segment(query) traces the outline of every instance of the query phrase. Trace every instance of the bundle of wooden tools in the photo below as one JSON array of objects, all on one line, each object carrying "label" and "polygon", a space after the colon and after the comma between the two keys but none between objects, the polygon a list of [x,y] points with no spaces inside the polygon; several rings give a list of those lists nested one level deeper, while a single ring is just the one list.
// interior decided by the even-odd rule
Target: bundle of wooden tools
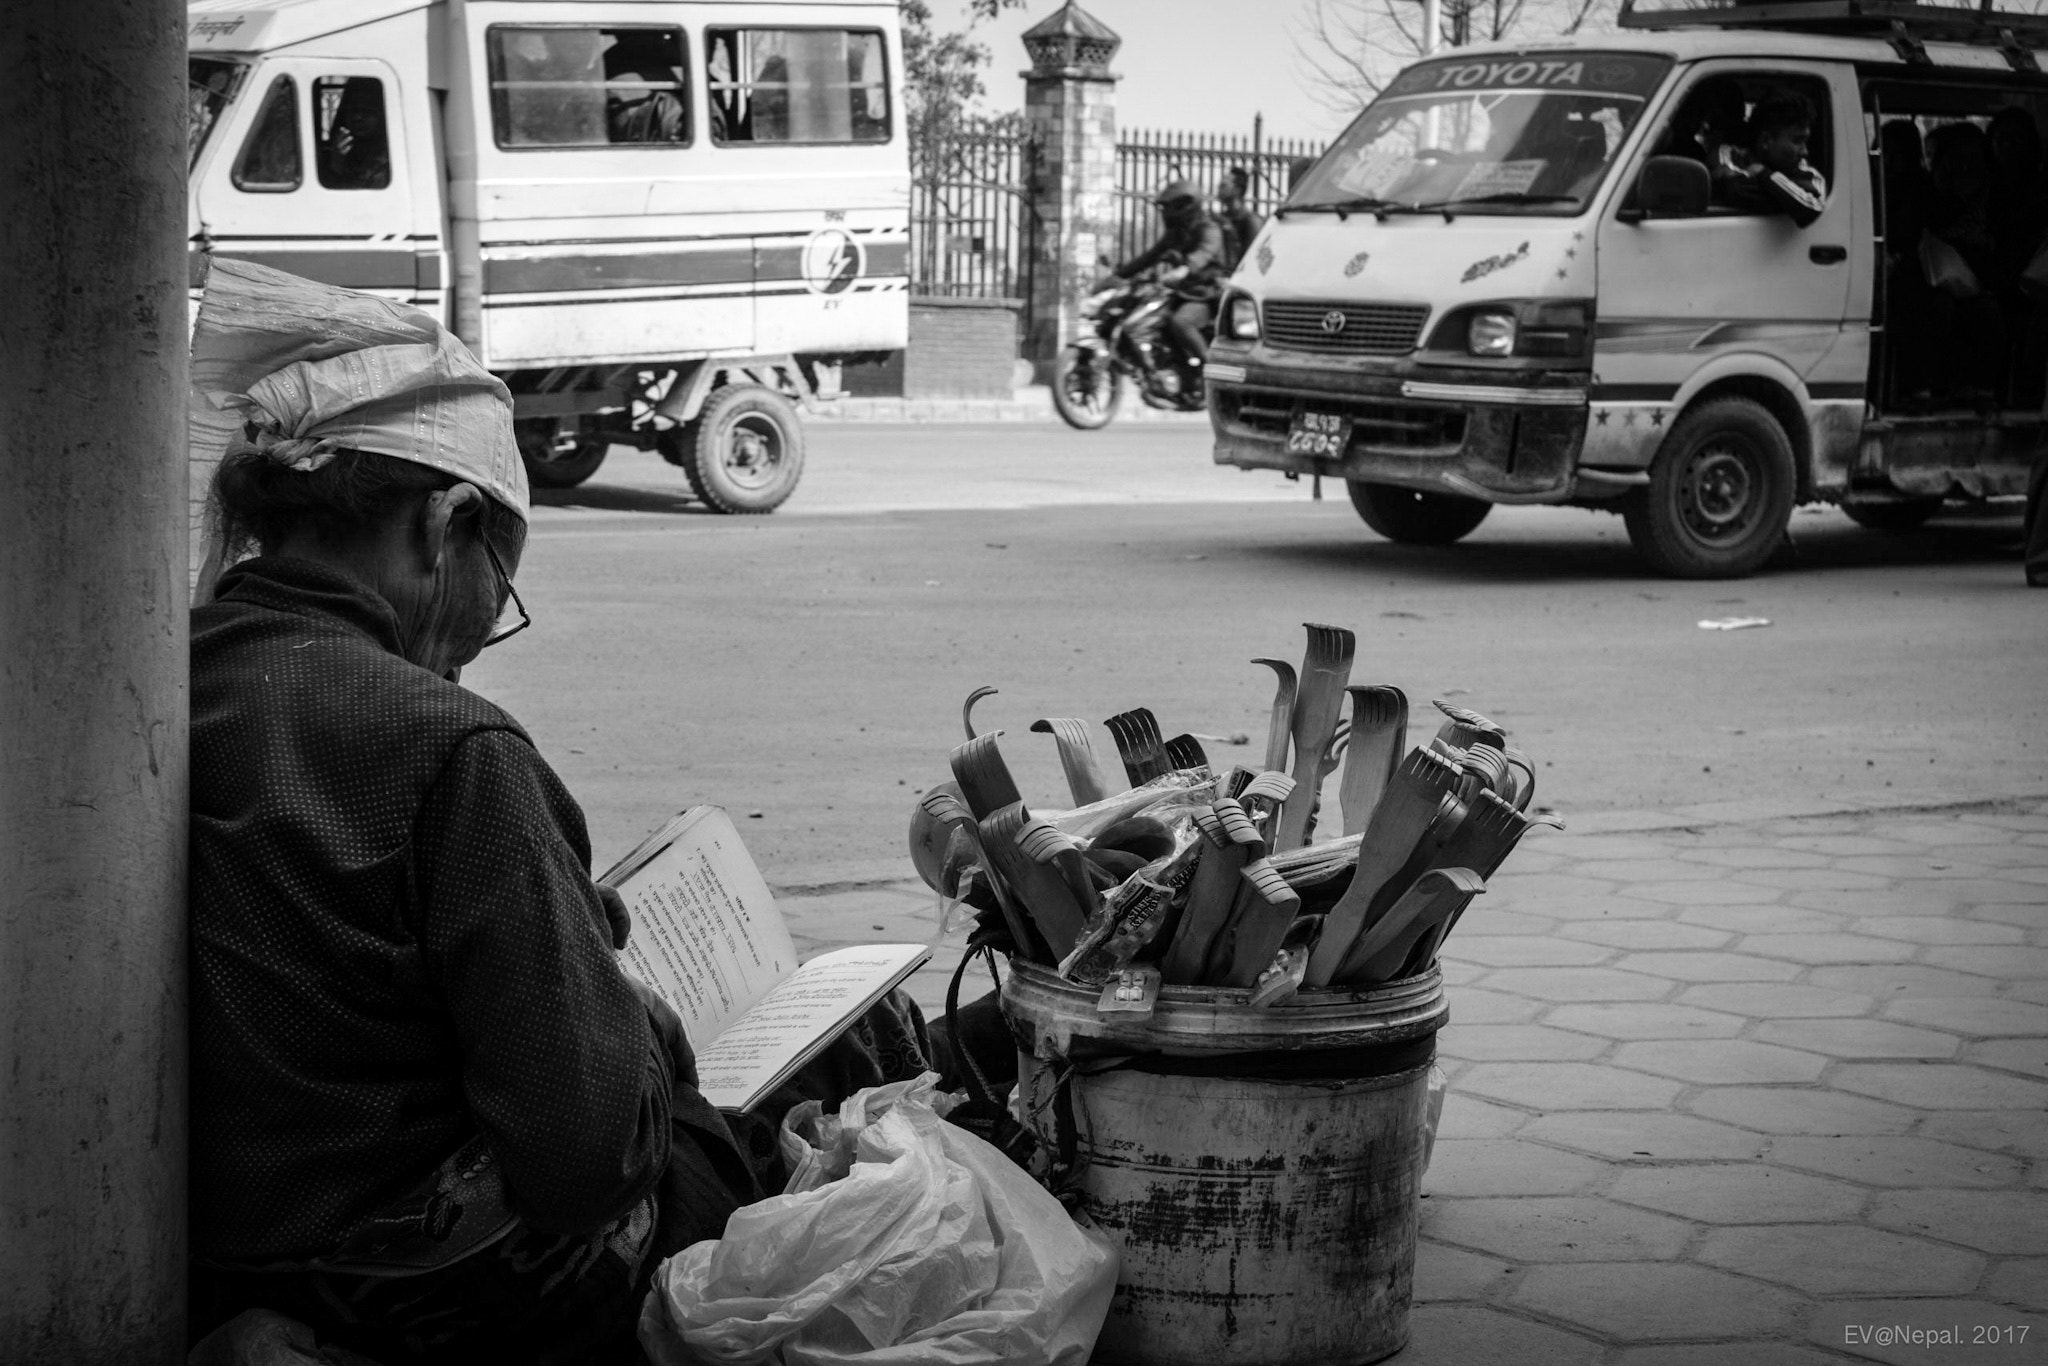
[{"label": "bundle of wooden tools", "polygon": [[[1079,983],[1104,986],[1102,1009],[1149,1010],[1161,983],[1243,989],[1255,1007],[1284,1002],[1302,988],[1357,988],[1424,971],[1465,908],[1533,824],[1561,824],[1547,813],[1529,814],[1536,773],[1498,725],[1474,712],[1437,700],[1447,719],[1427,745],[1405,753],[1410,708],[1398,687],[1349,684],[1356,639],[1350,630],[1310,623],[1302,668],[1265,658],[1278,682],[1262,769],[1214,770],[1193,734],[1164,739],[1153,713],[1141,707],[1106,719],[1130,786],[1118,792],[1104,781],[1085,721],[1040,719],[1030,729],[1053,737],[1075,806],[1036,814],[1026,806],[998,747],[999,731],[976,735],[971,709],[994,689],[977,689],[962,712],[969,739],[950,755],[954,781],[929,789],[912,818],[911,853],[927,883],[1000,921],[1016,953]],[[1321,785],[1340,767],[1341,836],[1312,844]]]}]

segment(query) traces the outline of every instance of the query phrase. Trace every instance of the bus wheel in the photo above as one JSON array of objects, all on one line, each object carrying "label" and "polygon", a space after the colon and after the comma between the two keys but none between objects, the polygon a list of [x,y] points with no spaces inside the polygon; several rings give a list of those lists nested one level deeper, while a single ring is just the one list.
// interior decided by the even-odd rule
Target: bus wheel
[{"label": "bus wheel", "polygon": [[1746,397],[1715,398],[1690,409],[1673,425],[1651,467],[1649,487],[1632,495],[1623,506],[1625,525],[1635,549],[1659,572],[1682,578],[1729,578],[1750,575],[1774,552],[1785,532],[1793,503],[1795,476],[1792,447],[1780,425],[1762,405]]},{"label": "bus wheel", "polygon": [[1944,500],[1938,497],[1926,497],[1901,501],[1852,504],[1843,504],[1842,510],[1855,524],[1868,529],[1893,532],[1909,531],[1920,527],[1941,509]]},{"label": "bus wheel", "polygon": [[665,444],[661,452],[674,463],[681,464],[697,497],[716,512],[735,514],[769,513],[788,499],[800,479],[804,461],[804,435],[798,411],[786,396],[760,385],[736,385],[713,392],[696,421],[665,434],[663,439],[678,448],[678,460]]},{"label": "bus wheel", "polygon": [[1473,530],[1488,516],[1492,505],[1484,501],[1452,495],[1428,493],[1390,485],[1359,481],[1347,481],[1349,496],[1360,517],[1374,531],[1395,543],[1437,546],[1453,544]]},{"label": "bus wheel", "polygon": [[521,420],[515,424],[515,436],[530,485],[543,488],[564,488],[576,486],[589,479],[605,460],[610,442],[601,435],[587,435],[565,440],[559,434],[559,424],[555,418]]}]

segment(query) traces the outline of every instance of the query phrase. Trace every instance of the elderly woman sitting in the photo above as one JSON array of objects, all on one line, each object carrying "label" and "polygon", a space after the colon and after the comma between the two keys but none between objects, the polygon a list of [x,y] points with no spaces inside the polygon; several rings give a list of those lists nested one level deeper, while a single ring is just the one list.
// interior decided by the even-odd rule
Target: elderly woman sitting
[{"label": "elderly woman sitting", "polygon": [[[525,621],[512,587],[526,538],[527,497],[505,387],[425,314],[236,262],[214,262],[195,338],[194,382],[213,409],[241,422],[212,485],[222,565],[192,619],[192,1188],[195,1336],[251,1308],[278,1311],[381,1363],[633,1361],[637,1307],[658,1258],[721,1229],[730,1211],[776,1185],[772,1101],[765,1118],[721,1114],[696,1093],[691,1053],[674,1012],[620,968],[624,909],[591,879],[583,814],[515,719],[455,682],[461,667]],[[836,1096],[925,1067],[923,1025],[901,997],[876,1009],[785,1097]]]}]

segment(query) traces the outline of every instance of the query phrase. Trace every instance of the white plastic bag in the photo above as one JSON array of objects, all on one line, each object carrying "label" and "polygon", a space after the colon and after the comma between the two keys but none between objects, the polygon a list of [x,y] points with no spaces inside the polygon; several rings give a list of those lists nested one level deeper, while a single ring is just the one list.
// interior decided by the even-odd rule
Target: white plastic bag
[{"label": "white plastic bag", "polygon": [[[733,1214],[720,1241],[696,1243],[660,1266],[641,1315],[640,1342],[656,1366],[778,1362],[785,1366],[1082,1366],[1092,1349],[1113,1293],[1118,1257],[1105,1236],[1074,1224],[1062,1206],[994,1147],[940,1118],[934,1073],[915,1081],[862,1091],[841,1106],[836,1136],[827,1118],[816,1130],[831,1143],[802,1178],[824,1184],[765,1200]],[[851,1142],[852,1166],[835,1180],[833,1152]]]}]

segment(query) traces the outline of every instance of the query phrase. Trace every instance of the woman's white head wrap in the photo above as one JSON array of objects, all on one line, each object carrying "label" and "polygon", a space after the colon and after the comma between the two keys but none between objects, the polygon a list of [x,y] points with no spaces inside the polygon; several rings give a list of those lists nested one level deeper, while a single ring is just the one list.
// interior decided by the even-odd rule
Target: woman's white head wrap
[{"label": "woman's white head wrap", "polygon": [[[228,452],[251,448],[293,470],[317,470],[343,447],[382,454],[439,470],[472,484],[523,519],[528,516],[528,485],[512,430],[510,393],[463,344],[431,317],[417,309],[360,292],[324,285],[249,262],[215,257],[209,261],[192,339],[190,441],[196,484],[210,483],[212,470]],[[216,570],[221,545],[208,548]]]}]

